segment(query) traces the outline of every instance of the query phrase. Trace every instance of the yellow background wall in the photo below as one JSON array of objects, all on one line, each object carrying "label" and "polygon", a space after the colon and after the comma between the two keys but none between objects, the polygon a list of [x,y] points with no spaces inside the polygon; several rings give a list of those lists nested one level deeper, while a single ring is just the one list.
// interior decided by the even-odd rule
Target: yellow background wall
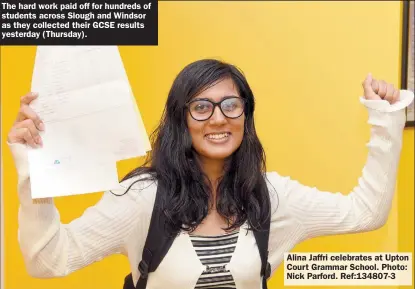
[{"label": "yellow background wall", "polygon": [[[204,57],[218,57],[236,64],[244,70],[257,98],[256,121],[260,137],[267,151],[269,170],[275,170],[284,175],[289,175],[305,184],[327,190],[347,192],[354,187],[365,163],[367,152],[365,145],[369,137],[366,111],[357,98],[362,94],[361,83],[368,72],[373,72],[374,76],[399,85],[400,57],[401,6],[399,2],[344,2],[258,2],[188,2],[159,2],[159,47],[120,47],[121,54],[148,132],[154,129],[162,111],[171,82],[180,69],[189,62]],[[5,140],[19,106],[19,97],[29,91],[35,51],[35,47],[1,47],[1,62],[2,156],[4,163],[5,252],[6,289],[50,289],[97,288],[106,289],[121,288],[124,276],[128,273],[127,259],[120,256],[113,256],[62,279],[39,280],[29,277],[25,270],[17,241],[17,221],[18,201],[16,191],[16,175],[9,151],[5,145]],[[363,234],[321,238],[305,242],[296,247],[296,251],[413,251],[413,195],[414,155],[413,129],[405,132],[403,160],[401,164],[397,196],[387,225],[378,231]],[[56,199],[64,223],[81,215],[84,209],[98,201],[100,194],[85,195]],[[270,289],[283,288],[282,266],[270,283]],[[118,164],[122,176],[137,164],[137,159]]]}]

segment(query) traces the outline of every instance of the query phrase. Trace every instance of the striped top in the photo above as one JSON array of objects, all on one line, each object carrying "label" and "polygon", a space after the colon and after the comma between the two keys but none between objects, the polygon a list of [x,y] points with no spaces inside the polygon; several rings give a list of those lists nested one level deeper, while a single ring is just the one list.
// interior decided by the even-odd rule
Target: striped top
[{"label": "striped top", "polygon": [[229,234],[214,236],[208,236],[190,235],[193,246],[201,262],[205,267],[205,268],[196,285],[195,289],[225,289],[236,288],[235,282],[231,273],[227,268],[227,265],[230,261],[238,239],[239,231],[236,231]]}]

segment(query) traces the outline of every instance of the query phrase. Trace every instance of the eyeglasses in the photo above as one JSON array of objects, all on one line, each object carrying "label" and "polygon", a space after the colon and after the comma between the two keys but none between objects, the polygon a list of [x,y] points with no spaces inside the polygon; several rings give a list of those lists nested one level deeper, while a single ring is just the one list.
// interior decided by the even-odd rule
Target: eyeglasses
[{"label": "eyeglasses", "polygon": [[204,121],[209,119],[213,114],[216,107],[218,105],[222,113],[225,117],[233,119],[240,117],[244,111],[245,103],[243,99],[238,97],[228,97],[223,99],[219,102],[214,102],[208,99],[196,99],[189,102],[186,106],[188,109],[192,118],[198,121]]}]

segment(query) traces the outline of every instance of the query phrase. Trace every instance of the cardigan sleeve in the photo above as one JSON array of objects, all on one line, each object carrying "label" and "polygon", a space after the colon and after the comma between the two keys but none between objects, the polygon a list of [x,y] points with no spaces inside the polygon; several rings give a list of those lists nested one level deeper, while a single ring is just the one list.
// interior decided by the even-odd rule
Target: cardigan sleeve
[{"label": "cardigan sleeve", "polygon": [[[368,156],[357,184],[347,195],[339,192],[329,192],[321,191],[315,187],[309,187],[287,177],[280,176],[276,173],[271,173],[271,181],[279,193],[278,197],[282,199],[283,208],[295,224],[298,241],[320,236],[327,235],[363,232],[377,229],[384,225],[388,217],[394,195],[399,160],[401,152],[403,132],[405,124],[405,109],[413,100],[414,96],[413,92],[401,90],[400,101],[392,105],[384,100],[368,100],[361,98],[361,102],[368,110],[368,121],[371,126],[371,135],[368,144]],[[270,239],[271,248],[278,240]],[[270,230],[278,225],[272,224]],[[279,237],[275,235],[275,239]]]},{"label": "cardigan sleeve", "polygon": [[61,223],[60,215],[51,198],[32,200],[31,195],[26,146],[21,144],[9,144],[15,163],[18,175],[18,184],[17,189],[20,202],[18,224],[18,237],[20,247],[28,273],[33,277],[42,278],[60,277],[67,275],[107,256],[119,253],[125,254],[126,241],[133,230],[137,231],[137,227],[144,227],[140,232],[146,232],[148,225],[148,221],[152,206],[149,205],[146,196],[154,190],[154,186],[139,187],[134,185],[130,191],[123,195],[127,183],[123,183],[119,191],[105,192],[97,204],[87,209],[81,216],[66,224]]}]

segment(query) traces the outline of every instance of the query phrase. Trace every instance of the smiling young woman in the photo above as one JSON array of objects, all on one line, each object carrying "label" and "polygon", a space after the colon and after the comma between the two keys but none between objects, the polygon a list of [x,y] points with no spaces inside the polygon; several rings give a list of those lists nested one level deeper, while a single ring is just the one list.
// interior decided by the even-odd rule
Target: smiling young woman
[{"label": "smiling young woman", "polygon": [[43,144],[38,132],[47,128],[28,105],[37,95],[29,94],[22,98],[20,112],[8,138],[19,175],[19,196],[21,203],[19,219],[20,244],[29,274],[38,277],[54,277],[67,275],[109,255],[121,253],[127,256],[131,265],[133,284],[141,277],[138,268],[147,236],[158,187],[163,186],[161,212],[166,221],[166,232],[175,233],[175,239],[159,267],[148,276],[147,289],[237,288],[242,289],[261,288],[261,261],[254,233],[270,220],[268,258],[273,273],[281,263],[283,255],[303,240],[324,235],[364,232],[380,228],[386,222],[392,202],[405,122],[405,108],[413,101],[413,93],[396,89],[390,84],[367,77],[363,83],[364,96],[359,100],[369,111],[369,122],[372,126],[368,158],[357,186],[348,195],[320,191],[265,169],[265,154],[255,130],[254,117],[255,99],[246,79],[235,66],[214,59],[203,59],[190,64],[179,73],[172,85],[161,121],[153,136],[152,151],[147,162],[124,177],[119,191],[105,192],[100,202],[69,224],[62,224],[52,200],[36,203],[31,201],[26,144],[35,147]]}]

